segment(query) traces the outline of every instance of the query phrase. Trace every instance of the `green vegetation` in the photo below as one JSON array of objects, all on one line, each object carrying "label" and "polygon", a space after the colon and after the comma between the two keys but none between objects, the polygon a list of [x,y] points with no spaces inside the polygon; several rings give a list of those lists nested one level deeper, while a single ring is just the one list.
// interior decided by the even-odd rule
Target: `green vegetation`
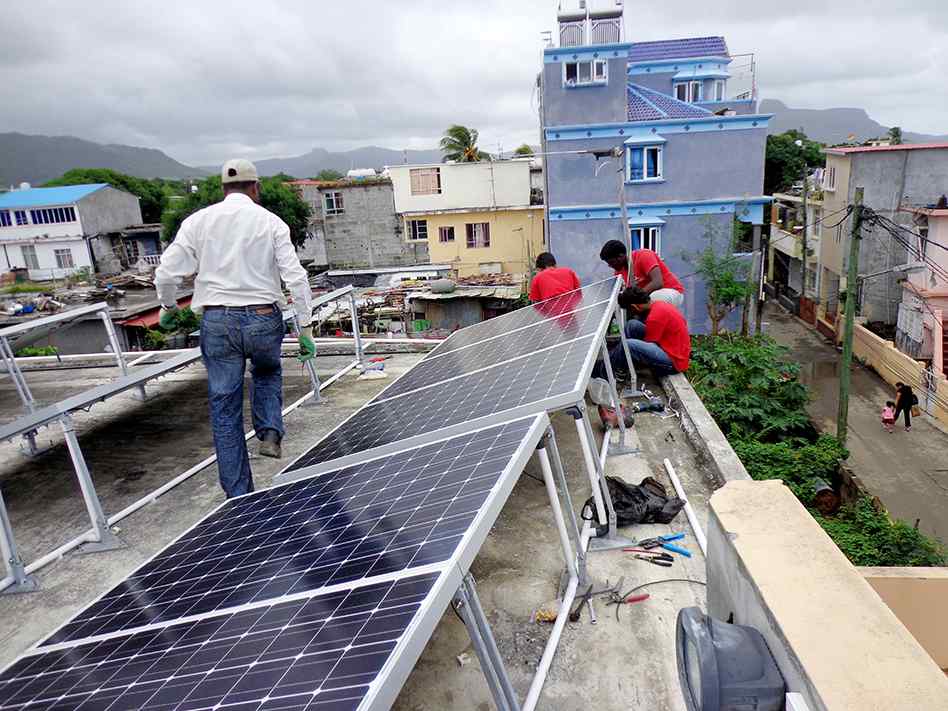
[{"label": "green vegetation", "polygon": [[519,156],[533,156],[534,154],[532,147],[527,144],[523,144],[514,150],[514,155]]},{"label": "green vegetation", "polygon": [[[806,387],[798,381],[799,366],[786,359],[786,350],[767,336],[747,337],[726,334],[718,336],[695,336],[688,377],[754,480],[781,479],[805,506],[813,504],[817,479],[832,484],[840,463],[849,455],[834,436],[816,434],[805,411],[808,398]],[[863,497],[831,516],[823,516],[811,508],[811,513],[854,565],[889,566],[944,565],[948,560],[943,546],[902,521],[892,520],[885,511],[878,511],[867,497]]]},{"label": "green vegetation", "polygon": [[444,154],[443,161],[470,162],[477,162],[483,160],[490,160],[491,156],[478,148],[476,144],[479,137],[478,130],[459,125],[452,125],[446,130],[444,135],[441,139],[439,145]]},{"label": "green vegetation", "polygon": [[52,356],[58,355],[58,348],[51,346],[27,346],[20,349],[14,354],[18,357],[29,357]]},{"label": "green vegetation", "polygon": [[147,329],[144,335],[145,350],[152,351],[163,350],[167,342],[167,337],[162,331],[155,329]]},{"label": "green vegetation", "polygon": [[711,222],[706,222],[704,235],[706,246],[699,252],[682,254],[683,259],[693,265],[696,273],[702,277],[707,289],[706,307],[711,323],[711,333],[718,335],[722,322],[733,309],[745,302],[750,292],[748,284],[748,263],[734,259],[735,243],[741,233],[736,226],[730,234],[722,234],[721,230],[715,228]]},{"label": "green vegetation", "polygon": [[0,288],[0,293],[9,295],[27,293],[37,293],[52,292],[52,288],[49,284],[27,281],[23,282],[19,282]]},{"label": "green vegetation", "polygon": [[[295,246],[300,247],[307,238],[306,228],[311,212],[309,205],[302,200],[294,188],[286,184],[280,177],[261,178],[260,187],[260,199],[261,205],[277,215],[286,222],[290,229],[291,240]],[[162,219],[162,240],[172,241],[184,219],[198,210],[222,200],[223,194],[220,178],[215,175],[197,183],[198,190],[188,195],[165,213]]]},{"label": "green vegetation", "polygon": [[131,193],[139,197],[143,223],[159,223],[168,199],[166,180],[147,180],[124,174],[110,169],[96,168],[71,169],[59,178],[45,183],[44,187],[75,185],[93,183],[107,183],[118,189]]},{"label": "green vegetation", "polygon": [[322,169],[311,179],[321,181],[334,181],[342,179],[345,176],[341,172],[331,169]]},{"label": "green vegetation", "polygon": [[[822,153],[823,144],[808,139],[802,131],[790,130],[783,133],[767,136],[766,144],[764,190],[765,194],[786,191],[796,182],[802,181],[804,167],[809,168],[821,167],[825,165],[825,157]],[[803,141],[802,147],[795,144],[797,140]]]}]

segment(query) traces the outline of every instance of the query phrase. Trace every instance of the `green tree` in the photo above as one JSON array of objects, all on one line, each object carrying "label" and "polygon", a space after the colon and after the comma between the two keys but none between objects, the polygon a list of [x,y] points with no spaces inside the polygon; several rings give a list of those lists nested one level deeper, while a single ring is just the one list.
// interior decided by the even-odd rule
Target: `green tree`
[{"label": "green tree", "polygon": [[444,133],[439,145],[444,154],[443,161],[470,162],[477,162],[481,160],[489,160],[492,156],[481,151],[476,145],[479,135],[478,130],[458,125],[452,125]]},{"label": "green tree", "polygon": [[[309,205],[303,201],[295,189],[275,176],[261,179],[260,190],[260,202],[262,206],[274,213],[286,222],[290,229],[291,239],[295,247],[300,247],[307,238],[306,228],[311,212]],[[162,238],[166,241],[172,241],[184,219],[198,210],[222,200],[224,196],[219,176],[213,176],[197,183],[198,190],[187,195],[174,209],[167,211],[162,220]]]},{"label": "green tree", "polygon": [[294,181],[298,179],[294,176],[290,175],[283,172],[280,172],[271,177],[281,182],[285,182]]},{"label": "green tree", "polygon": [[903,143],[902,131],[900,127],[896,126],[889,129],[888,134],[889,140],[892,145],[899,145]]},{"label": "green tree", "polygon": [[321,181],[334,181],[342,179],[345,176],[340,172],[333,169],[322,169],[311,179]]},{"label": "green tree", "polygon": [[110,169],[98,168],[79,168],[68,171],[59,178],[45,183],[44,187],[75,185],[94,183],[106,183],[116,188],[139,196],[143,222],[148,223],[156,223],[161,221],[163,211],[167,203],[167,196],[164,186],[164,181],[158,180],[147,180],[124,174]]},{"label": "green tree", "polygon": [[711,222],[707,222],[704,235],[706,246],[699,252],[682,254],[683,259],[694,266],[696,274],[702,278],[707,289],[706,306],[711,323],[711,333],[716,336],[720,331],[720,325],[730,312],[739,305],[744,303],[749,292],[747,262],[734,258],[734,246],[735,232],[731,230],[726,232],[716,228]]},{"label": "green tree", "polygon": [[521,156],[533,156],[534,152],[532,148],[527,144],[522,144],[514,151],[514,155]]},{"label": "green tree", "polygon": [[[766,144],[764,190],[767,195],[787,190],[796,182],[802,179],[804,169],[825,166],[825,157],[822,153],[823,144],[808,139],[802,131],[792,129],[783,133],[768,136]],[[795,145],[797,140],[802,142],[802,146]]]}]

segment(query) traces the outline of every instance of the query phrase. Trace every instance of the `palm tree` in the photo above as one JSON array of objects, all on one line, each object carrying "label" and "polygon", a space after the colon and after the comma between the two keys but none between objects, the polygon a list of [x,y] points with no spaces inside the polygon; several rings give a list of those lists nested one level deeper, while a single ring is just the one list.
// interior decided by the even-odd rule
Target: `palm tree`
[{"label": "palm tree", "polygon": [[475,162],[486,159],[490,159],[490,155],[479,150],[476,144],[479,135],[477,130],[458,125],[452,125],[446,131],[440,142],[440,148],[445,153],[443,161],[470,162]]}]

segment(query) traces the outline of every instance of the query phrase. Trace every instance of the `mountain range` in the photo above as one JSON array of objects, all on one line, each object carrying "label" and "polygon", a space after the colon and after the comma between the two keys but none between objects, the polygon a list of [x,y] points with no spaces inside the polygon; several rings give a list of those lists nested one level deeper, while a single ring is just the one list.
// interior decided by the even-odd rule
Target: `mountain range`
[{"label": "mountain range", "polygon": [[[775,114],[769,125],[768,132],[772,134],[782,133],[791,129],[802,129],[808,138],[831,145],[852,141],[851,135],[858,142],[885,136],[890,128],[873,120],[864,109],[855,108],[805,109],[791,109],[779,100],[765,99],[760,102],[759,112]],[[935,135],[910,132],[903,127],[903,141],[909,143],[938,142],[948,141],[948,135]]]},{"label": "mountain range", "polygon": [[[178,178],[203,177],[217,172],[218,166],[191,167],[175,160],[158,149],[115,144],[101,144],[69,136],[46,136],[17,133],[0,133],[0,186],[15,184],[24,181],[36,184],[58,177],[71,168],[109,168],[143,178]],[[859,141],[886,135],[888,128],[872,119],[865,110],[857,108],[794,109],[777,100],[765,98],[760,105],[760,113],[774,113],[769,128],[769,133],[780,133],[790,129],[802,129],[810,138],[830,145],[845,142],[853,135]],[[262,176],[283,173],[301,178],[315,176],[320,170],[331,169],[343,172],[353,168],[381,168],[386,165],[440,162],[442,154],[439,150],[397,150],[373,146],[368,146],[335,153],[318,147],[300,156],[257,160],[256,164]],[[933,135],[910,132],[903,127],[903,140],[907,142],[948,141],[948,135]]]}]

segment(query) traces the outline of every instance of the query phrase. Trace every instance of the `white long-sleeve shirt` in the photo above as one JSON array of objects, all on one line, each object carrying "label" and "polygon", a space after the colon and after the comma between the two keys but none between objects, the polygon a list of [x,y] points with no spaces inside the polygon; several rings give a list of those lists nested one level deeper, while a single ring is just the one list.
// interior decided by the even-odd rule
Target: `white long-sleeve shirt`
[{"label": "white long-sleeve shirt", "polygon": [[312,295],[307,276],[291,243],[289,228],[285,222],[241,193],[231,193],[222,201],[196,212],[183,221],[175,239],[164,252],[155,273],[155,283],[159,298],[164,305],[173,303],[175,286],[182,278],[196,274],[192,308],[198,312],[206,306],[242,306],[283,302],[281,278],[292,294],[294,307],[303,327],[312,321]]}]

